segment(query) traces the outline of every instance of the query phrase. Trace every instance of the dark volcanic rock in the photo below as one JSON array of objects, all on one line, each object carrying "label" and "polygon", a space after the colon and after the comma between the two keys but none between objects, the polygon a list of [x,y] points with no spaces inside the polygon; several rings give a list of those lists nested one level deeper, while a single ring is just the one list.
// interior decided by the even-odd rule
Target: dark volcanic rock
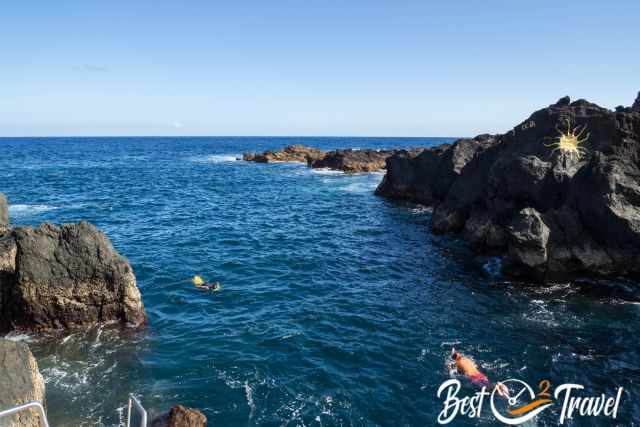
[{"label": "dark volcanic rock", "polygon": [[207,427],[207,421],[206,416],[196,409],[188,408],[181,405],[178,405],[171,408],[169,412],[161,416],[154,419],[151,424],[151,427]]},{"label": "dark volcanic rock", "polygon": [[632,109],[635,111],[639,111],[640,113],[640,92],[639,92],[637,97],[632,107]]},{"label": "dark volcanic rock", "polygon": [[[26,344],[0,338],[0,409],[5,409],[33,401],[38,401],[44,405],[45,391],[44,380],[38,369],[36,361]],[[0,425],[7,426],[41,427],[40,415],[34,410],[28,410],[6,418],[2,418]]]},{"label": "dark volcanic rock", "polygon": [[316,168],[325,168],[347,172],[370,172],[382,170],[386,167],[385,161],[390,156],[396,153],[399,150],[379,150],[365,149],[359,150],[347,149],[343,149],[328,152],[322,157],[308,162],[309,166]]},{"label": "dark volcanic rock", "polygon": [[28,227],[11,229],[0,236],[0,330],[42,330],[70,328],[105,322],[117,322],[130,326],[137,326],[145,322],[146,316],[133,272],[127,260],[118,254],[107,237],[94,226],[85,222],[58,226],[44,224],[35,229]]},{"label": "dark volcanic rock", "polygon": [[436,204],[446,196],[451,186],[468,162],[480,151],[494,143],[494,138],[488,135],[482,135],[472,139],[461,139],[452,144],[443,144],[417,152],[400,151],[387,159],[386,164],[387,173],[377,189],[376,194],[392,198],[409,200],[430,205]]},{"label": "dark volcanic rock", "polygon": [[525,208],[516,214],[507,228],[508,236],[508,263],[504,264],[506,269],[513,268],[512,274],[516,275],[525,276],[531,275],[536,276],[541,266],[545,265],[548,260],[547,247],[549,239],[550,231],[539,212],[532,208]]},{"label": "dark volcanic rock", "polygon": [[260,163],[265,163],[281,161],[287,161],[306,162],[320,158],[324,155],[324,151],[311,147],[297,144],[289,146],[280,151],[266,151],[262,153],[243,153],[243,160],[248,161],[252,161]]},{"label": "dark volcanic rock", "polygon": [[7,225],[9,222],[8,203],[6,198],[4,194],[0,192],[0,226]]},{"label": "dark volcanic rock", "polygon": [[[426,150],[416,157],[401,152],[387,159],[387,174],[376,192],[384,196],[415,201],[433,206],[432,228],[436,232],[461,232],[477,252],[505,252],[503,267],[506,274],[540,281],[582,276],[630,275],[634,277],[640,274],[640,114],[637,100],[633,108],[619,108],[614,112],[583,100],[572,102],[566,96],[555,104],[534,113],[526,120],[505,135],[482,136],[469,140],[460,140],[449,146],[439,146]],[[584,129],[580,153],[558,149],[560,131],[568,136],[568,125],[576,135]]]}]

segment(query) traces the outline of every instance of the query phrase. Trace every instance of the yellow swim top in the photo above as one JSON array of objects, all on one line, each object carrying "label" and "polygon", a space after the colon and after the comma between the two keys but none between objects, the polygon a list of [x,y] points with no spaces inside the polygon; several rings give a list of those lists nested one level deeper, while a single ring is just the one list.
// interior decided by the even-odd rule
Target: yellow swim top
[{"label": "yellow swim top", "polygon": [[193,277],[192,281],[194,285],[200,285],[204,284],[204,281],[201,276],[196,275],[196,276]]}]

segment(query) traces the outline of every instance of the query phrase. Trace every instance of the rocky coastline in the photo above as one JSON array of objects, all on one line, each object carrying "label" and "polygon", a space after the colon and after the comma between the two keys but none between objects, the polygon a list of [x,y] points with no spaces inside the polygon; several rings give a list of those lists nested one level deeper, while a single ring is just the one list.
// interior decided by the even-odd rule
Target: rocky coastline
[{"label": "rocky coastline", "polygon": [[[400,150],[337,150],[325,152],[316,148],[294,145],[279,151],[243,154],[243,160],[263,163],[286,161],[305,162],[310,168],[326,168],[351,173],[387,170],[375,193],[382,197],[432,206],[432,232],[459,234],[477,254],[501,256],[505,276],[537,283],[583,278],[618,277],[640,278],[640,93],[631,107],[618,107],[613,111],[581,99],[573,102],[567,96],[536,112],[505,134],[486,134],[424,149]],[[15,331],[37,334],[110,324],[134,329],[146,324],[147,317],[131,264],[114,249],[109,237],[88,222],[56,225],[46,223],[33,228],[10,225],[7,198],[0,192],[0,333]],[[35,359],[26,344],[0,339],[0,409],[34,400],[45,402],[45,386]],[[152,421],[153,426],[206,426],[206,417],[199,411],[179,405]],[[14,417],[13,425],[36,426],[40,422],[35,411]]]},{"label": "rocky coastline", "polygon": [[[319,149],[298,144],[285,147],[278,151],[266,151],[262,153],[244,153],[241,160],[259,163],[284,162],[303,162],[312,168],[328,169],[342,171],[348,173],[370,172],[383,171],[386,167],[386,159],[402,150],[348,149],[340,149],[326,152]],[[423,149],[416,149],[409,151],[416,154]]]},{"label": "rocky coastline", "polygon": [[629,277],[637,279],[640,274],[640,94],[632,107],[619,107],[612,111],[581,99],[573,102],[567,97],[534,113],[507,133],[498,135],[482,135],[427,149],[420,153],[398,152],[386,160],[387,173],[375,193],[381,196],[420,203],[434,207],[431,226],[434,233],[459,233],[479,254],[497,254],[503,256],[502,269],[507,276],[535,282],[547,282],[582,277]]},{"label": "rocky coastline", "polygon": [[[344,171],[348,173],[369,172],[380,171],[386,169],[386,159],[399,151],[397,150],[377,150],[367,149],[361,150],[348,149],[342,150],[329,151],[321,158],[307,160],[308,165],[313,168],[321,168]],[[422,149],[416,149],[409,152],[416,153]]]},{"label": "rocky coastline", "polygon": [[[34,227],[20,227],[9,224],[9,205],[4,194],[0,193],[0,333],[15,332],[34,334],[47,334],[108,324],[125,328],[139,328],[146,323],[147,317],[133,270],[128,261],[117,252],[106,235],[88,222],[57,225],[47,223]],[[27,344],[0,338],[0,410],[36,400],[45,405],[45,385],[36,361]],[[153,420],[153,425],[171,427],[206,426],[206,417],[197,410],[176,406],[166,415]],[[33,427],[42,425],[36,410],[28,410],[9,418],[9,424],[1,425]]]}]

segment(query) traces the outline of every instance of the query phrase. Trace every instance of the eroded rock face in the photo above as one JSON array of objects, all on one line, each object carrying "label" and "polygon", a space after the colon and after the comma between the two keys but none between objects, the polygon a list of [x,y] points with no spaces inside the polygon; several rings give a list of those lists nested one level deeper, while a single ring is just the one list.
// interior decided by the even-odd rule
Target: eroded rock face
[{"label": "eroded rock face", "polygon": [[9,224],[9,220],[8,203],[6,197],[3,193],[0,192],[0,226],[7,225]]},{"label": "eroded rock face", "polygon": [[[373,150],[369,149],[359,150],[348,149],[342,150],[329,151],[322,157],[308,162],[309,166],[316,168],[325,168],[353,173],[356,172],[370,172],[382,170],[386,167],[385,160],[399,150]],[[417,154],[414,151],[413,155]]]},{"label": "eroded rock face", "polygon": [[[432,229],[436,232],[461,232],[475,250],[484,253],[498,251],[505,254],[503,265],[505,273],[534,280],[552,280],[587,275],[621,275],[638,276],[640,269],[640,99],[630,108],[619,108],[614,112],[583,100],[572,102],[566,97],[534,114],[505,135],[483,136],[429,149],[414,157],[399,152],[387,160],[387,174],[376,193],[388,197],[410,200],[433,206]],[[560,132],[568,135],[569,129],[577,135],[583,130],[580,154],[558,149]]]},{"label": "eroded rock face", "polygon": [[407,200],[430,205],[435,205],[445,198],[451,186],[459,176],[466,165],[478,153],[494,143],[494,137],[487,135],[482,135],[472,139],[461,139],[452,144],[443,144],[416,152],[409,152],[401,151],[389,157],[386,162],[387,173],[375,193],[387,197]]},{"label": "eroded rock face", "polygon": [[[36,361],[26,344],[0,338],[0,409],[5,409],[36,400],[44,405],[45,393],[45,387],[43,378],[38,369]],[[42,426],[39,414],[34,409],[18,413],[14,416],[0,419],[0,424],[4,427],[38,427]]]},{"label": "eroded rock face", "polygon": [[181,405],[176,405],[169,412],[153,420],[150,427],[207,427],[207,421],[206,416],[196,409],[188,408]]},{"label": "eroded rock face", "polygon": [[511,223],[507,228],[508,238],[508,259],[507,268],[513,266],[514,271],[511,273],[516,273],[519,269],[523,270],[524,275],[535,275],[541,265],[546,265],[548,258],[547,249],[550,232],[549,228],[542,218],[541,214],[532,208],[524,208],[512,218]]},{"label": "eroded rock face", "polygon": [[632,109],[636,111],[640,111],[640,92],[639,92],[637,97],[632,107]]},{"label": "eroded rock face", "polygon": [[0,237],[0,292],[2,296],[0,308],[0,330],[43,330],[71,328],[101,323],[115,322],[134,327],[145,322],[146,316],[133,272],[127,260],[118,254],[107,237],[91,224],[83,222],[76,224],[67,224],[59,226],[44,224],[36,228],[26,227],[14,228]]},{"label": "eroded rock face", "polygon": [[279,151],[266,151],[262,153],[243,153],[243,160],[248,161],[252,161],[260,163],[266,163],[280,161],[308,162],[320,158],[324,155],[323,151],[319,149],[298,144],[290,145]]}]

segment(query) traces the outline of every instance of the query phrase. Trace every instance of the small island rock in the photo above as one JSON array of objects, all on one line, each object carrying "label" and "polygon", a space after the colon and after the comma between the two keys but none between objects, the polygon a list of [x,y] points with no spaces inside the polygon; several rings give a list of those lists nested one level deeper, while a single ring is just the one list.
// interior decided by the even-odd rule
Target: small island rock
[{"label": "small island rock", "polygon": [[279,151],[273,151],[269,150],[262,153],[243,153],[243,160],[248,161],[253,161],[259,163],[282,162],[307,162],[311,159],[321,158],[324,154],[323,150],[298,144],[294,145],[290,145]]}]

